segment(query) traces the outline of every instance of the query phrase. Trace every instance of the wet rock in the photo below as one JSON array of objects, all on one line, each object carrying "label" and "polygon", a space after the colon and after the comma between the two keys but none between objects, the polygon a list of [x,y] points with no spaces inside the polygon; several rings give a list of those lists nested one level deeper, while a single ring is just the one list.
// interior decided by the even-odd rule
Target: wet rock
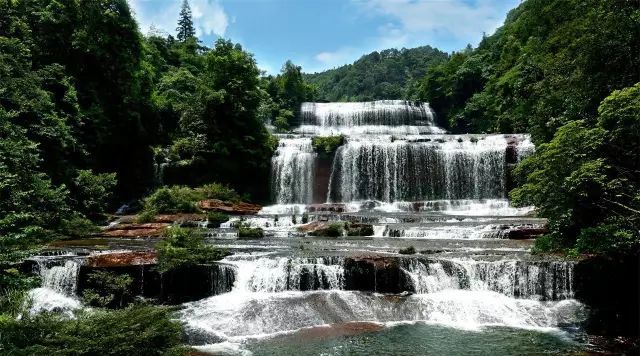
[{"label": "wet rock", "polygon": [[578,262],[575,268],[575,297],[589,306],[591,310],[591,315],[585,327],[589,334],[614,336],[636,336],[640,334],[640,251],[632,254],[615,256],[594,256]]},{"label": "wet rock", "polygon": [[511,239],[532,239],[544,234],[548,232],[548,229],[545,227],[523,226],[509,229],[506,234],[506,238]]},{"label": "wet rock", "polygon": [[347,236],[372,236],[374,233],[373,226],[372,224],[354,223],[347,223],[346,225],[345,223],[345,228]]},{"label": "wet rock", "polygon": [[231,215],[255,215],[261,210],[261,206],[254,204],[243,202],[234,202],[224,201],[216,199],[208,199],[199,202],[198,207],[203,210],[209,211],[213,211],[225,213]]},{"label": "wet rock", "polygon": [[399,259],[395,257],[377,256],[346,257],[344,264],[345,284],[345,290],[351,290],[368,291],[384,293],[401,293],[405,291],[413,291],[413,287],[409,276],[400,267]]},{"label": "wet rock", "polygon": [[102,231],[101,235],[108,237],[125,238],[152,237],[158,237],[162,235],[169,224],[165,223],[155,223],[135,224],[117,224],[106,228]]},{"label": "wet rock", "polygon": [[153,251],[131,251],[129,252],[108,253],[89,256],[86,261],[86,266],[91,267],[103,267],[101,268],[110,267],[135,266],[146,265],[155,265],[157,262],[157,252]]},{"label": "wet rock", "polygon": [[317,221],[297,227],[299,229],[297,230],[310,236],[325,237],[338,237],[343,235],[344,229],[343,224],[334,222],[322,221]]},{"label": "wet rock", "polygon": [[307,207],[307,211],[310,212],[329,212],[340,213],[345,212],[346,209],[345,204],[333,203],[327,203],[325,204],[312,204]]}]

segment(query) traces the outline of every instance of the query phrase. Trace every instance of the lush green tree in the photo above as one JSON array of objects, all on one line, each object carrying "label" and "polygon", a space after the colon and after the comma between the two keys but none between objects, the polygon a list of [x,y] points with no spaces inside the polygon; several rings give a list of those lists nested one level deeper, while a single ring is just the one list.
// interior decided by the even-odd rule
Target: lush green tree
[{"label": "lush green tree", "polygon": [[410,49],[390,49],[365,55],[352,64],[346,65],[318,73],[304,75],[305,80],[316,87],[318,91],[317,98],[321,100],[334,101],[364,101],[384,99],[416,99],[417,80],[423,78],[428,69],[447,60],[447,54],[429,46]]},{"label": "lush green tree", "polygon": [[183,0],[179,16],[178,23],[178,27],[176,28],[178,41],[184,42],[189,39],[194,38],[196,34],[193,22],[191,9],[188,0]]},{"label": "lush green tree", "polygon": [[599,114],[596,127],[591,128],[586,121],[573,121],[561,127],[550,142],[539,146],[536,154],[524,160],[515,172],[525,178],[522,186],[512,191],[511,196],[516,204],[534,204],[541,215],[549,218],[552,234],[546,240],[551,240],[553,248],[571,247],[577,242],[578,252],[602,252],[611,251],[611,246],[631,248],[637,247],[640,242],[640,183],[639,157],[640,153],[638,139],[640,132],[640,84],[615,92],[603,101],[598,110]]}]

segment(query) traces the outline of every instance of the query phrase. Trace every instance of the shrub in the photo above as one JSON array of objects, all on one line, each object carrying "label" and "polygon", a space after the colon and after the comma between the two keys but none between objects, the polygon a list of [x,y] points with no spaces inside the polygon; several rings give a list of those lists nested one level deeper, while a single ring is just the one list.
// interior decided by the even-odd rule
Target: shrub
[{"label": "shrub", "polygon": [[339,237],[344,235],[344,228],[343,224],[339,223],[333,223],[328,226],[309,233],[309,235],[313,236],[322,237]]},{"label": "shrub", "polygon": [[220,199],[218,200],[237,202],[243,200],[241,196],[233,189],[225,185],[218,183],[210,183],[212,184],[207,184],[195,189],[195,190],[202,199]]},{"label": "shrub", "polygon": [[91,221],[82,215],[77,213],[68,219],[61,222],[60,232],[66,236],[75,237],[85,237],[99,231],[99,228]]},{"label": "shrub", "polygon": [[558,238],[555,233],[550,233],[536,238],[535,243],[531,251],[535,254],[550,252],[556,252],[564,250],[565,246],[561,243],[562,239]]},{"label": "shrub", "polygon": [[228,221],[229,219],[229,215],[219,212],[209,212],[207,215],[208,226],[211,227],[218,227],[223,223]]},{"label": "shrub", "polygon": [[131,292],[130,288],[133,281],[132,277],[126,274],[120,274],[108,271],[98,271],[88,274],[88,284],[92,287],[83,291],[83,301],[87,304],[92,306],[103,307],[109,306],[122,308],[131,301]]},{"label": "shrub", "polygon": [[162,273],[175,269],[191,265],[210,263],[221,259],[230,254],[227,251],[221,250],[205,243],[203,236],[199,234],[193,229],[175,227],[171,227],[165,231],[164,239],[155,246],[158,253],[158,270]]},{"label": "shrub", "polygon": [[136,219],[136,222],[141,224],[144,223],[149,223],[154,221],[157,214],[157,211],[153,210],[154,209],[150,209],[148,210],[144,210],[139,214],[138,215]]},{"label": "shrub", "polygon": [[409,246],[409,247],[402,249],[401,248],[398,252],[399,254],[403,254],[407,255],[414,254],[416,253],[416,249],[412,246]]},{"label": "shrub", "polygon": [[618,226],[614,225],[601,225],[596,227],[582,229],[577,239],[575,246],[575,252],[582,253],[596,253],[611,254],[617,252],[621,252],[630,251],[640,245],[640,236],[636,233],[622,229]]},{"label": "shrub", "polygon": [[258,227],[251,227],[245,224],[239,224],[238,231],[238,238],[241,239],[259,239],[264,238],[264,230]]},{"label": "shrub", "polygon": [[182,186],[174,186],[172,187],[163,187],[158,189],[150,196],[144,199],[144,206],[143,211],[153,211],[160,214],[165,213],[193,212],[197,211],[196,204],[197,201],[201,200],[202,196],[200,193],[190,188]]},{"label": "shrub", "polygon": [[369,224],[351,224],[349,223],[345,225],[345,228],[348,236],[372,236],[374,233],[373,226]]},{"label": "shrub", "polygon": [[3,354],[17,355],[161,355],[181,346],[181,325],[171,319],[172,308],[144,305],[135,305],[128,308],[119,310],[95,310],[79,312],[74,319],[53,313],[45,313],[33,316],[26,314],[21,319],[9,318],[0,318],[0,334],[2,338],[1,350]]},{"label": "shrub", "polygon": [[113,190],[117,183],[116,173],[105,173],[97,174],[90,170],[77,170],[78,174],[73,181],[72,191],[76,202],[75,206],[79,211],[88,216],[98,216],[104,213],[111,198]]},{"label": "shrub", "polygon": [[312,144],[315,150],[320,153],[333,154],[338,148],[340,146],[344,144],[344,136],[340,135],[336,136],[325,136],[313,137]]}]

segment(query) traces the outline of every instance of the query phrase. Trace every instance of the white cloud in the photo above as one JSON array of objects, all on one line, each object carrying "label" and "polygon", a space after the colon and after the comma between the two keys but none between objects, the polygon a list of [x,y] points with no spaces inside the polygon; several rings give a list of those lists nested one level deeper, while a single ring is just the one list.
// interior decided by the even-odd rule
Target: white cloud
[{"label": "white cloud", "polygon": [[[152,27],[167,33],[174,34],[177,26],[177,22],[182,0],[130,0],[130,4],[143,33],[147,33]],[[190,4],[197,36],[215,35],[224,36],[230,23],[229,18],[224,9],[218,0],[190,0]]]},{"label": "white cloud", "polygon": [[[495,23],[501,23],[504,16],[502,6],[497,6],[496,1],[484,0],[478,0],[472,3],[468,1],[458,0],[371,0],[366,2],[360,1],[355,2],[367,12],[377,15],[383,15],[395,19],[396,24],[392,23],[388,26],[386,36],[400,38],[399,33],[405,34],[405,41],[414,38],[431,39],[438,37],[446,37],[463,40],[471,38],[476,39],[481,37],[482,32],[492,32],[497,28]],[[383,28],[381,32],[385,32]]]}]

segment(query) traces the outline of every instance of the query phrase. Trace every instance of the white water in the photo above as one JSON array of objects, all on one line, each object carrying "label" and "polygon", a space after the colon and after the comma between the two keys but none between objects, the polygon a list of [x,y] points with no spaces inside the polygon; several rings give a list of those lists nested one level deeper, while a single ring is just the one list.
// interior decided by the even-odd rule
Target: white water
[{"label": "white water", "polygon": [[311,138],[302,138],[284,139],[279,139],[279,146],[272,159],[272,189],[275,201],[281,204],[290,203],[310,203],[312,198],[312,179],[315,154],[311,142]]},{"label": "white water", "polygon": [[35,314],[47,311],[57,311],[65,314],[71,316],[73,311],[81,307],[81,303],[76,297],[77,288],[80,265],[75,259],[68,260],[62,265],[47,266],[50,261],[46,260],[38,260],[38,269],[42,282],[42,287],[29,291],[26,302],[30,306],[29,313]]}]

